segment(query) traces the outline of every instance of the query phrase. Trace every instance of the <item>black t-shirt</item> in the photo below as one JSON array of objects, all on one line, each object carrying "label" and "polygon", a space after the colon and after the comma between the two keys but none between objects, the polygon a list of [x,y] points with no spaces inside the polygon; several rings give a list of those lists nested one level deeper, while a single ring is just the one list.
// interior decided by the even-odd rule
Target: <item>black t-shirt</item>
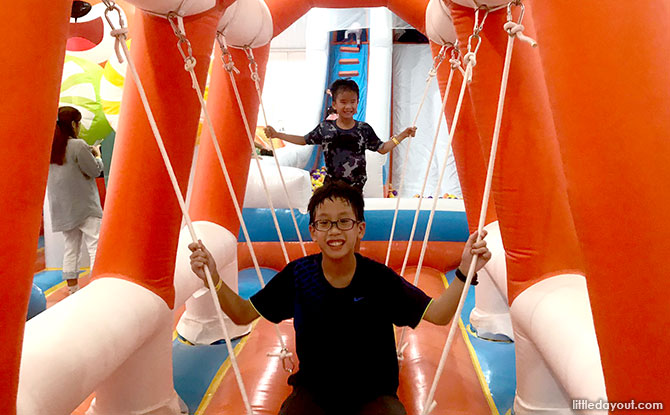
[{"label": "black t-shirt", "polygon": [[310,144],[322,145],[327,172],[331,178],[343,180],[353,185],[362,187],[367,180],[365,150],[378,151],[384,143],[379,139],[370,125],[364,122],[356,121],[354,127],[346,130],[338,127],[335,120],[324,120],[312,131],[305,136],[305,143]]},{"label": "black t-shirt", "polygon": [[321,267],[321,254],[304,257],[290,263],[280,272],[260,291],[251,298],[252,304],[263,317],[274,323],[293,317],[296,336],[296,351],[299,361],[299,371],[294,377],[291,383],[306,387],[324,398],[331,397],[337,399],[347,396],[351,399],[370,399],[380,395],[395,395],[398,387],[398,366],[393,325],[416,328],[432,299],[389,268],[368,258],[356,254],[356,270],[349,287],[335,288],[326,280]]}]

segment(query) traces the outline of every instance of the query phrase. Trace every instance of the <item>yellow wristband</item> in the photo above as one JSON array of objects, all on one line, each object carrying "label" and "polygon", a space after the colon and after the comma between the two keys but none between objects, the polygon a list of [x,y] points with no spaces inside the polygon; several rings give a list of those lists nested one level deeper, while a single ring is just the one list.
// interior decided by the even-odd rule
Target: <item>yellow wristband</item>
[{"label": "yellow wristband", "polygon": [[391,142],[392,141],[394,142],[397,147],[400,143],[396,137],[394,136],[392,136],[391,138]]},{"label": "yellow wristband", "polygon": [[222,286],[223,283],[221,278],[220,280],[219,278],[219,282],[215,285],[215,290],[217,293]]}]

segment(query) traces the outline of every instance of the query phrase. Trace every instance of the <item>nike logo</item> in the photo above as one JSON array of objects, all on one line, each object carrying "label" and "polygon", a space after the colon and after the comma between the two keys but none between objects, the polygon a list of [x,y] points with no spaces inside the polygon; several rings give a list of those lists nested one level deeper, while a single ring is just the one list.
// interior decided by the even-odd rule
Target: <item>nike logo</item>
[{"label": "nike logo", "polygon": [[364,299],[364,297],[354,297],[353,300],[354,302],[358,302]]}]

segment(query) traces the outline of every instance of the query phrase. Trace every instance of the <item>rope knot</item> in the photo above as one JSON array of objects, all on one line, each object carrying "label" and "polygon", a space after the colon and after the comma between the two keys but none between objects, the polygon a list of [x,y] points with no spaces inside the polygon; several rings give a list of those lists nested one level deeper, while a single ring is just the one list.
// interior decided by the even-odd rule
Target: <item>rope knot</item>
[{"label": "rope knot", "polygon": [[122,28],[111,30],[110,34],[117,39],[122,36],[124,37],[126,36],[128,32],[128,28],[124,27],[120,27]]},{"label": "rope knot", "polygon": [[525,27],[521,24],[516,23],[512,21],[508,21],[503,26],[510,36],[514,36],[518,33],[523,31]]},{"label": "rope knot", "polygon": [[464,56],[463,60],[466,65],[470,65],[471,67],[475,67],[477,63],[476,58],[476,54],[473,52],[469,52]]},{"label": "rope knot", "polygon": [[229,72],[235,72],[236,74],[240,74],[240,71],[236,68],[234,62],[232,61],[228,61],[230,62],[225,62],[224,65],[225,70]]},{"label": "rope knot", "polygon": [[533,39],[523,34],[524,27],[522,24],[511,21],[507,21],[504,25],[504,30],[508,33],[510,37],[514,37],[529,44],[533,47],[537,47],[537,42]]},{"label": "rope knot", "polygon": [[124,61],[123,55],[121,51],[122,46],[121,43],[125,41],[128,31],[128,27],[122,27],[118,29],[111,29],[110,33],[115,39],[115,52],[117,56],[117,60],[121,63],[125,62]]},{"label": "rope knot", "polygon": [[184,67],[186,71],[190,71],[194,69],[196,65],[196,60],[193,56],[189,56],[185,58],[184,61],[185,62]]}]

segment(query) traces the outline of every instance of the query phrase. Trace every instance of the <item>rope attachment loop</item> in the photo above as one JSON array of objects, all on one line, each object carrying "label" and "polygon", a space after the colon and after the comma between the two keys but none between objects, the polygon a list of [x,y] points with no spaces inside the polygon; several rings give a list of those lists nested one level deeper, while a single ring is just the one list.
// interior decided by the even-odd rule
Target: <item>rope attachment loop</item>
[{"label": "rope attachment loop", "polygon": [[438,54],[434,57],[433,61],[433,65],[429,71],[428,76],[426,82],[430,82],[430,79],[436,76],[438,69],[441,64],[446,58],[446,54],[447,50],[452,49],[457,47],[457,42],[454,44],[450,43],[443,44]]},{"label": "rope attachment loop", "polygon": [[260,77],[258,74],[258,65],[255,59],[252,48],[246,45],[243,49],[246,55],[249,62],[248,66],[250,73],[251,79],[256,83],[260,82]]},{"label": "rope attachment loop", "polygon": [[[476,56],[481,45],[481,38],[480,34],[484,27],[485,22],[491,10],[485,5],[480,5],[475,9],[474,20],[473,33],[469,36],[467,46],[467,52],[462,59],[466,67],[464,74],[466,82],[469,84],[472,80],[472,69],[477,65]],[[480,22],[480,14],[483,10],[484,14]],[[474,47],[473,49],[473,41],[477,41]]]},{"label": "rope attachment loop", "polygon": [[[125,24],[121,11],[114,1],[115,0],[102,0],[106,7],[104,14],[104,16],[108,23],[111,29],[110,33],[115,39],[115,45],[114,47],[117,59],[120,63],[124,63],[124,56],[122,51],[121,42],[126,42],[128,30]],[[116,12],[118,19],[118,29],[115,25],[110,15],[114,12]]]},{"label": "rope attachment loop", "polygon": [[225,36],[222,31],[217,31],[216,36],[221,52],[222,52],[221,59],[223,63],[224,69],[232,75],[233,72],[239,75],[240,71],[236,68],[231,54],[229,50],[227,42]]},{"label": "rope attachment loop", "polygon": [[[166,17],[176,37],[178,38],[177,43],[177,47],[185,63],[184,67],[186,71],[190,71],[194,69],[196,65],[196,60],[193,56],[192,47],[190,42],[186,36],[183,21],[183,17],[174,11],[170,11]],[[184,49],[185,46],[186,52]]]},{"label": "rope attachment loop", "polygon": [[[510,37],[515,37],[518,39],[527,43],[532,47],[537,47],[537,42],[533,39],[527,36],[523,33],[524,27],[521,23],[523,19],[525,11],[525,6],[521,0],[515,0],[507,4],[507,22],[503,25],[504,29]],[[517,22],[514,22],[512,12],[512,6],[520,7],[521,11]]]},{"label": "rope attachment loop", "polygon": [[279,353],[267,353],[267,356],[272,357],[278,357],[281,359],[283,368],[285,371],[291,374],[295,371],[295,363],[292,357],[293,353],[289,351],[286,347],[282,347]]},{"label": "rope attachment loop", "polygon": [[458,46],[458,41],[454,47],[451,51],[451,57],[449,61],[452,71],[457,69],[465,78],[466,73],[462,66],[461,57],[461,52]]},{"label": "rope attachment loop", "polygon": [[[467,47],[468,53],[474,52],[476,55],[481,45],[481,39],[480,34],[484,27],[485,21],[489,14],[490,10],[487,6],[481,5],[475,9],[475,15],[473,31],[469,37]],[[483,10],[484,14],[480,22],[480,12]],[[477,42],[473,50],[472,44],[474,40]]]}]

